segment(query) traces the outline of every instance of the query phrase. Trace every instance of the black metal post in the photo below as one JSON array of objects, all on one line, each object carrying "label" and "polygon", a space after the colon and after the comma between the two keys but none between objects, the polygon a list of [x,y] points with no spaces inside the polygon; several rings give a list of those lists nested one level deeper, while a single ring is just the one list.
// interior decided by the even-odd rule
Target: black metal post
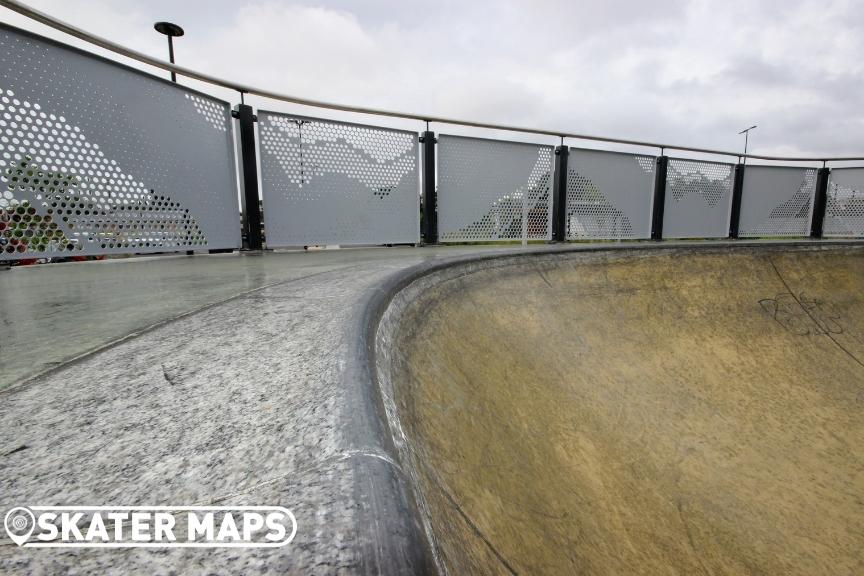
[{"label": "black metal post", "polygon": [[829,168],[823,166],[817,173],[812,222],[811,225],[811,232],[810,236],[813,238],[821,238],[823,234],[824,219],[827,205],[827,191],[830,172]]},{"label": "black metal post", "polygon": [[[173,37],[168,34],[169,56],[169,60],[171,64],[175,63],[174,57],[173,42]],[[171,78],[172,82],[176,82],[176,74],[172,69],[171,74]]]},{"label": "black metal post", "polygon": [[734,239],[739,237],[739,230],[740,216],[743,188],[744,176],[746,165],[739,163],[734,167],[734,173],[731,208],[730,219],[729,237]]},{"label": "black metal post", "polygon": [[263,246],[262,239],[262,219],[258,193],[257,162],[255,146],[254,124],[257,120],[250,105],[240,104],[231,115],[238,120],[241,155],[243,194],[243,230],[247,239],[244,248],[250,250],[261,250]]},{"label": "black metal post", "polygon": [[558,242],[564,242],[567,238],[567,185],[568,169],[569,147],[562,145],[555,148],[555,152],[553,184],[553,241]]},{"label": "black metal post", "polygon": [[433,131],[425,130],[419,139],[422,144],[422,173],[423,227],[423,240],[425,244],[438,244],[437,200],[437,194],[435,176],[436,172],[435,165],[435,146],[437,140]]},{"label": "black metal post", "polygon": [[663,228],[666,188],[668,161],[668,156],[662,155],[656,158],[655,178],[652,219],[651,236],[652,240],[661,240],[663,236]]}]

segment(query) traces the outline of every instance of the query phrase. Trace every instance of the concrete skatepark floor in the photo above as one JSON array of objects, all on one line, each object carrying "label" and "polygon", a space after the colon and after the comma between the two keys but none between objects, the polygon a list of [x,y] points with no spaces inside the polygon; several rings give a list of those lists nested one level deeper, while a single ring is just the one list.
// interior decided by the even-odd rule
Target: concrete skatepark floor
[{"label": "concrete skatepark floor", "polygon": [[[142,330],[264,287],[300,279],[326,272],[383,261],[414,263],[421,260],[479,251],[476,247],[454,247],[425,250],[421,253],[411,248],[400,247],[387,249],[354,249],[281,252],[248,255],[240,254],[146,257],[90,262],[31,266],[0,271],[0,324],[3,328],[4,341],[0,354],[0,390],[15,383]],[[483,252],[513,249],[502,246],[480,248]],[[34,353],[34,343],[40,343],[38,354]]]},{"label": "concrete skatepark floor", "polygon": [[[300,527],[295,542],[280,551],[223,550],[26,551],[0,539],[0,573],[118,572],[129,573],[422,573],[431,567],[407,553],[427,546],[449,574],[489,573],[684,574],[857,574],[864,570],[864,430],[860,416],[864,398],[864,302],[864,251],[859,247],[696,244],[560,247],[432,247],[164,258],[63,265],[0,272],[5,340],[0,348],[0,410],[0,508],[24,504],[279,504],[293,509]],[[361,364],[373,347],[392,381],[386,421],[373,377]],[[371,347],[362,336],[376,321],[365,312],[373,295],[384,302],[388,338]],[[393,421],[403,427],[392,436],[372,430]],[[402,488],[419,510],[400,509]],[[390,292],[392,278],[411,282]]]},{"label": "concrete skatepark floor", "polygon": [[594,254],[522,259],[505,266],[475,271],[434,283],[408,303],[393,335],[393,392],[441,560],[451,574],[860,574],[864,569],[864,330],[864,255],[860,250]]},{"label": "concrete skatepark floor", "polygon": [[[421,554],[397,486],[397,473],[374,413],[374,386],[361,365],[364,302],[388,276],[418,264],[468,254],[508,252],[514,246],[362,249],[135,259],[19,268],[0,272],[4,334],[0,349],[3,380],[13,384],[0,391],[0,510],[23,505],[283,505],[294,511],[299,529],[291,546],[279,549],[223,549],[27,550],[0,536],[0,574],[112,573],[135,574],[220,573],[275,573],[304,574],[422,572]],[[27,379],[8,377],[11,371]]]}]

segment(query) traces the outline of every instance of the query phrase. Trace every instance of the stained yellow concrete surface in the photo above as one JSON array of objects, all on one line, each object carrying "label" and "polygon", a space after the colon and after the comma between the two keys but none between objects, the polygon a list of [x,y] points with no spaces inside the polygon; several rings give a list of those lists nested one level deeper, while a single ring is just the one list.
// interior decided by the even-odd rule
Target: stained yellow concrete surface
[{"label": "stained yellow concrete surface", "polygon": [[451,574],[785,574],[864,575],[864,250],[848,249],[649,253],[640,255],[561,255],[473,273],[435,285],[409,306],[401,320],[393,377],[400,418],[411,445],[438,552]]}]

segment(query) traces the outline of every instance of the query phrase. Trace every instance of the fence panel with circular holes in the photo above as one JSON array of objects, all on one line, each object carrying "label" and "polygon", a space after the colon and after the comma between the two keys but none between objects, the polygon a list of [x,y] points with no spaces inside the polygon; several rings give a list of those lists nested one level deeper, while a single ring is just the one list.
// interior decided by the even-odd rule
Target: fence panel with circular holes
[{"label": "fence panel with circular holes", "polygon": [[258,111],[265,235],[268,247],[340,244],[390,244],[419,242],[419,200],[418,135],[413,132],[263,111]]},{"label": "fence panel with circular holes", "polygon": [[570,148],[567,175],[566,229],[568,239],[645,239],[651,236],[651,214],[656,162],[656,158],[652,156],[584,149]]},{"label": "fence panel with circular holes", "polygon": [[669,158],[667,172],[664,211],[663,238],[724,238],[728,236],[734,173],[732,164],[704,161]]},{"label": "fence panel with circular holes", "polygon": [[229,105],[189,89],[75,49],[0,24],[0,243],[0,258],[12,259],[235,248],[240,244],[239,209]]},{"label": "fence panel with circular holes", "polygon": [[438,144],[438,207],[439,239],[443,242],[470,242],[532,240],[551,240],[553,150],[551,146],[456,136],[441,135]]},{"label": "fence panel with circular holes", "polygon": [[831,170],[827,190],[827,200],[824,224],[824,236],[829,237],[838,237],[859,238],[864,237],[864,168],[836,168]]},{"label": "fence panel with circular holes", "polygon": [[744,171],[739,227],[739,237],[803,237],[809,235],[813,210],[813,202],[816,189],[817,169],[811,168],[763,166],[747,165]]}]

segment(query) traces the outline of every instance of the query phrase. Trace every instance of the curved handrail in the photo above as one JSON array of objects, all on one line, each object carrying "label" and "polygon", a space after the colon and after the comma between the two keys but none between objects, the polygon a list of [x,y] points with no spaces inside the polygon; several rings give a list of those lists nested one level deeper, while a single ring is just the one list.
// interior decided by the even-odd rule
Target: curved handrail
[{"label": "curved handrail", "polygon": [[552,136],[565,138],[657,148],[662,151],[666,149],[761,160],[815,162],[862,161],[864,156],[850,157],[792,157],[759,155],[728,151],[582,134],[538,128],[532,128],[464,120],[407,112],[394,111],[335,103],[299,97],[241,84],[213,76],[161,60],[128,48],[64,22],[15,0],[0,0],[0,5],[34,20],[92,44],[149,65],[210,84],[234,90],[244,94],[250,94],[290,103],[340,111],[415,120],[424,122]]}]

